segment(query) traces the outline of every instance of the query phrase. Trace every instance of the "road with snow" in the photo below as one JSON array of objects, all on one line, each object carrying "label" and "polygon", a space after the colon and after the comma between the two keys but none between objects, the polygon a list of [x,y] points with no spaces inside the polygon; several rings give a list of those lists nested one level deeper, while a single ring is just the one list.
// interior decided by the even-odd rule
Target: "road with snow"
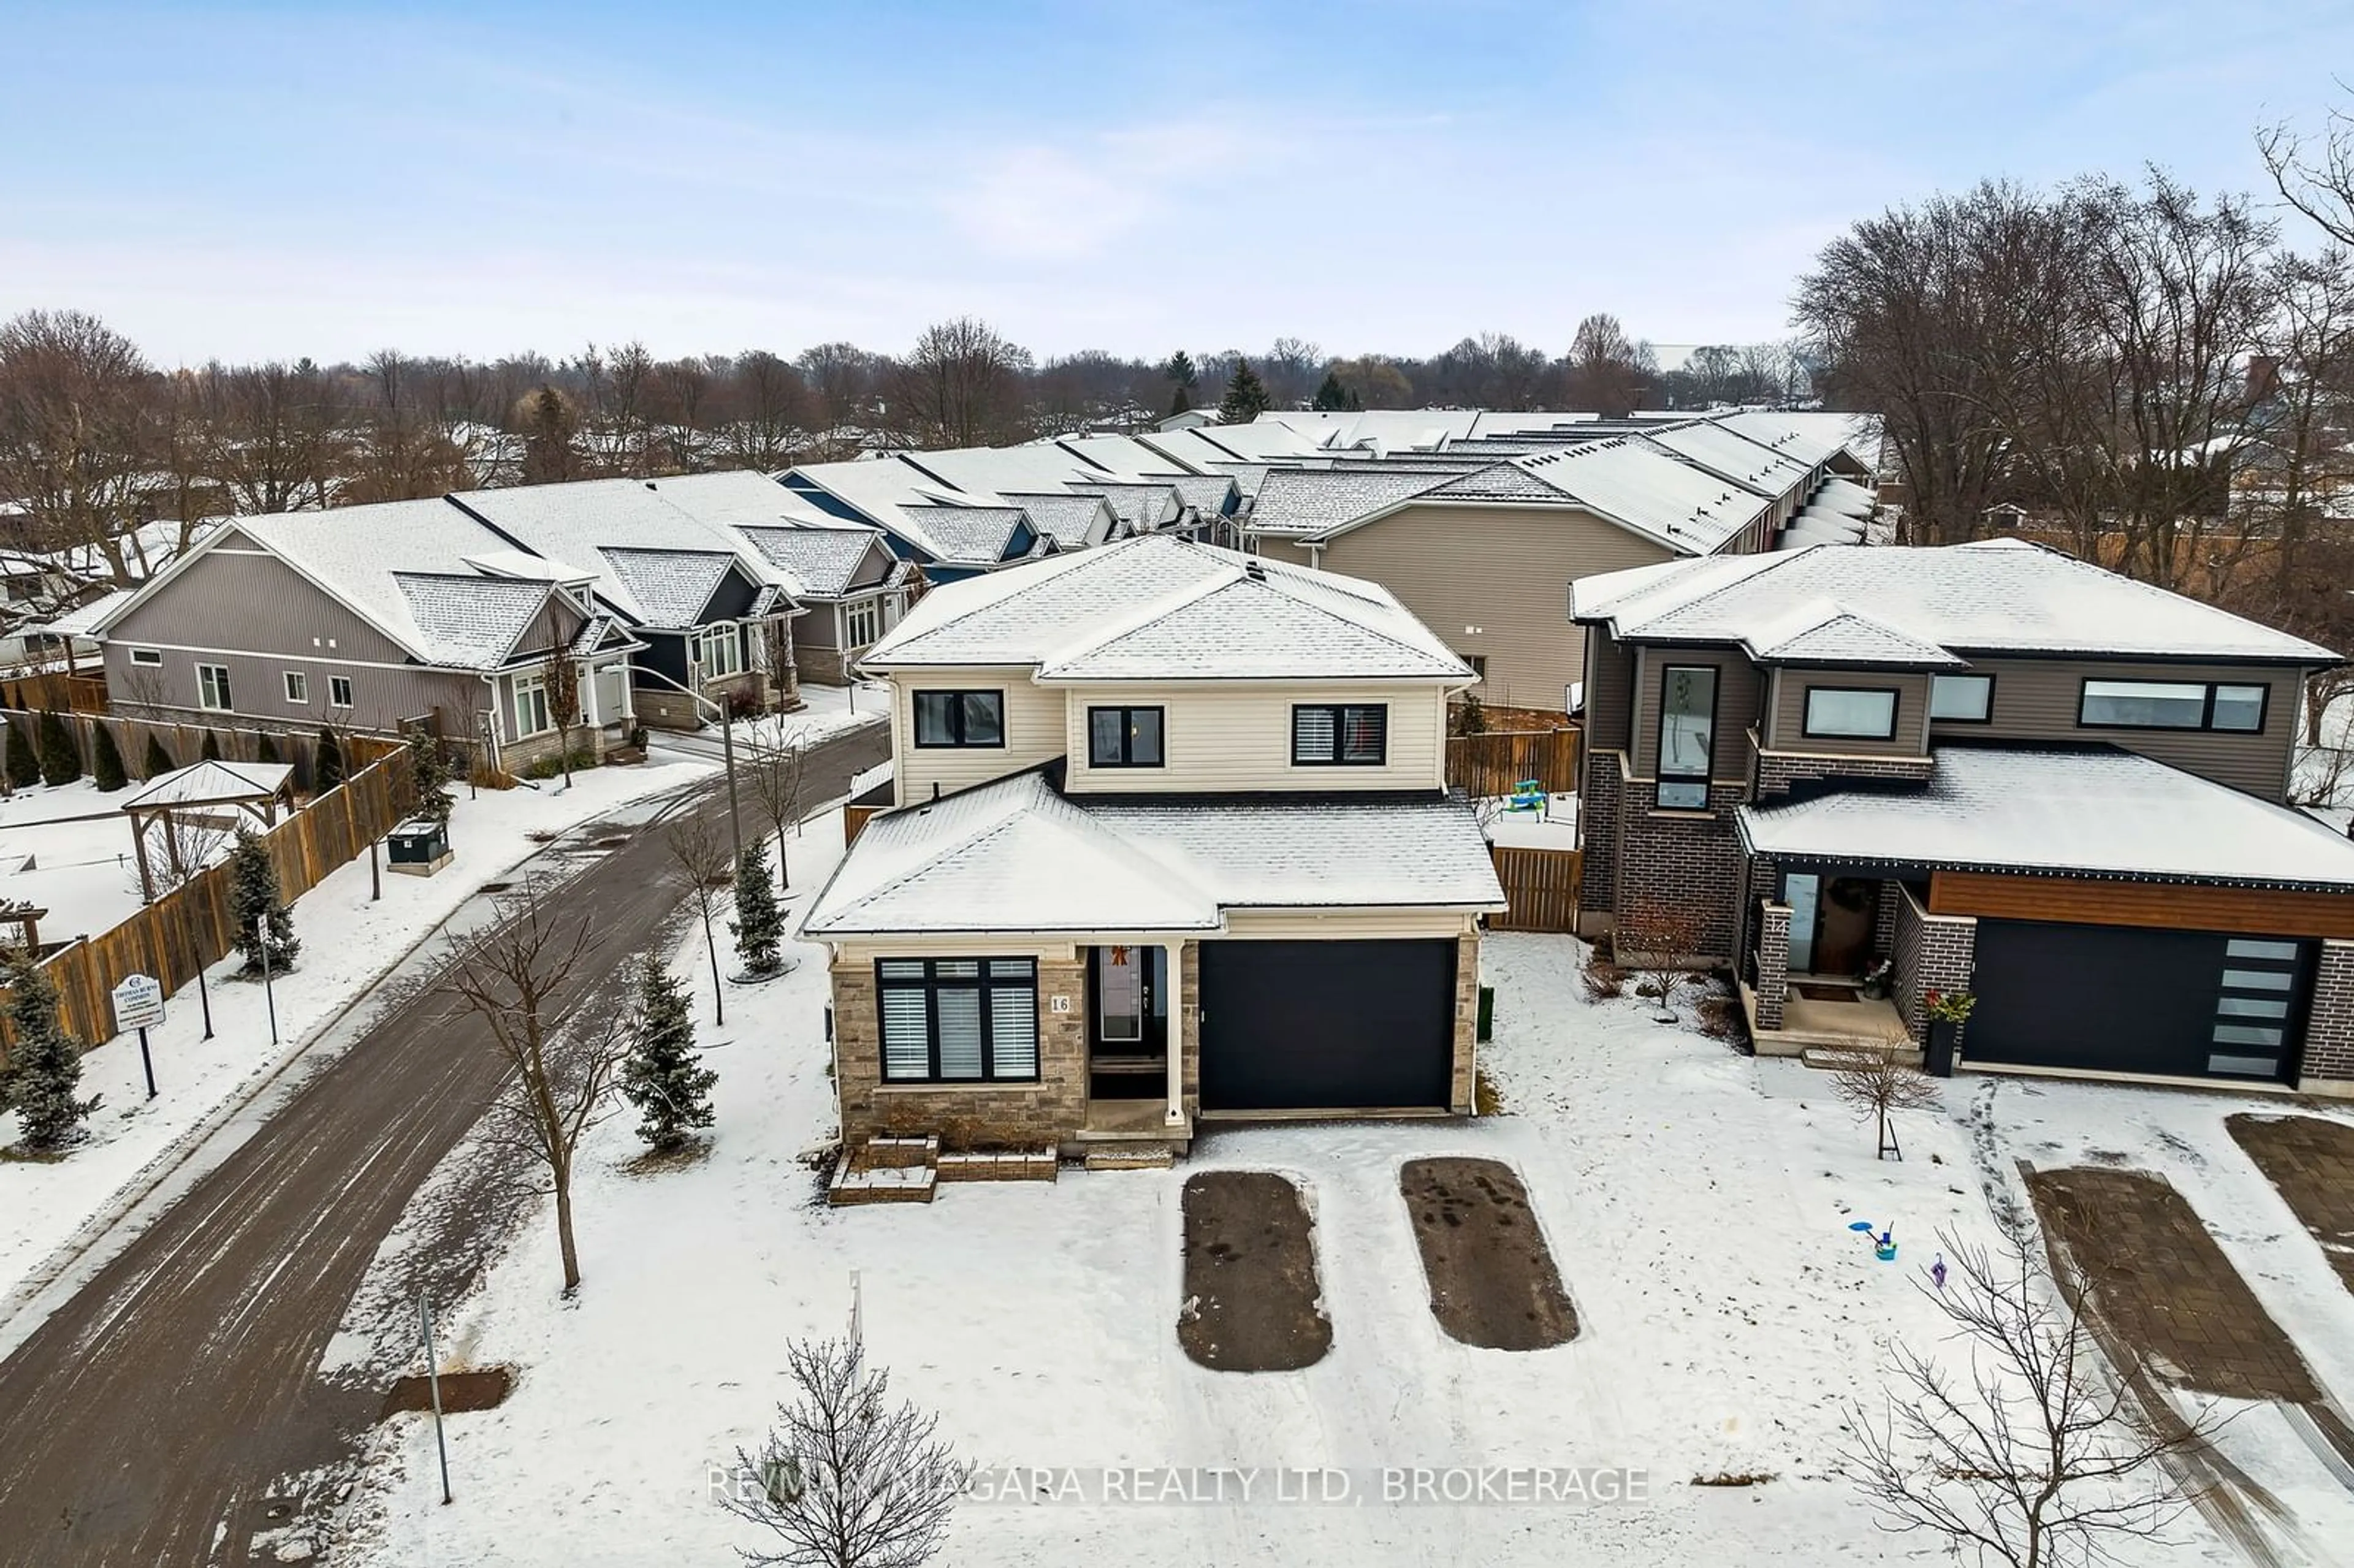
[{"label": "road with snow", "polygon": [[[0,1563],[44,1568],[133,1563],[232,1565],[258,1560],[249,1542],[298,1505],[271,1492],[281,1478],[315,1473],[349,1455],[355,1436],[374,1418],[381,1390],[324,1383],[316,1370],[367,1267],[420,1183],[485,1111],[503,1075],[478,1026],[445,996],[427,991],[393,1004],[372,1028],[69,1298],[0,1366]],[[651,942],[680,902],[663,832],[643,828],[579,874],[567,896],[593,906],[614,959]],[[888,738],[878,726],[816,743],[809,762],[811,799],[843,795],[855,773],[886,758]],[[619,1005],[627,966],[615,961],[561,1004]],[[725,817],[725,789],[715,780],[686,808]]]}]

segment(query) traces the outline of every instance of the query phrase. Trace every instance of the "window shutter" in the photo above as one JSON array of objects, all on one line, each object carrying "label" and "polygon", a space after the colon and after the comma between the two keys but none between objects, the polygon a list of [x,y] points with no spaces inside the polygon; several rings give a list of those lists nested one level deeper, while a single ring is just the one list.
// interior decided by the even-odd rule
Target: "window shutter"
[{"label": "window shutter", "polygon": [[1015,1078],[1035,1076],[1037,1070],[1036,1008],[1034,986],[1009,986],[1000,981],[991,990],[991,1062],[993,1076]]},{"label": "window shutter", "polygon": [[885,987],[880,996],[883,1034],[884,1075],[885,1079],[924,1079],[929,1075],[926,996],[922,989]]},{"label": "window shutter", "polygon": [[1320,707],[1301,707],[1294,709],[1294,735],[1293,750],[1295,761],[1329,761],[1335,756],[1335,715],[1333,709]]},{"label": "window shutter", "polygon": [[939,1042],[939,1070],[942,1079],[980,1079],[982,1075],[982,1038],[979,988],[941,988],[936,991]]}]

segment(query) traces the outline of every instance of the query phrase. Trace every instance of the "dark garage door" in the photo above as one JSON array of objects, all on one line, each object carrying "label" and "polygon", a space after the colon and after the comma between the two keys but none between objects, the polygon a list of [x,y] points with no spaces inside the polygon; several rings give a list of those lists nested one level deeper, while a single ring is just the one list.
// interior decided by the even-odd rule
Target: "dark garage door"
[{"label": "dark garage door", "polygon": [[1447,1107],[1450,1089],[1457,948],[1455,941],[1229,941],[1204,943],[1201,948],[1199,1005],[1202,1106],[1207,1111]]},{"label": "dark garage door", "polygon": [[2110,927],[1979,920],[1973,981],[1978,999],[1962,1044],[1965,1060],[2184,1076],[2283,1080],[2291,1075],[2311,979],[2313,944],[2295,939]]}]

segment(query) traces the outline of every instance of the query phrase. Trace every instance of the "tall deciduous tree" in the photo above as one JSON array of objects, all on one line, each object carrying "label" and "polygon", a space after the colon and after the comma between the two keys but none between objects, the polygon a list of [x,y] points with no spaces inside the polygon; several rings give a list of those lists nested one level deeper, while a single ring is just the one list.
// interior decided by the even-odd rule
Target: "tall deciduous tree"
[{"label": "tall deciduous tree", "polygon": [[35,310],[0,324],[0,493],[22,509],[36,547],[52,552],[87,547],[118,585],[133,583],[146,574],[129,538],[142,518],[143,491],[155,445],[152,402],[154,375],[136,346],[94,316],[80,312]]},{"label": "tall deciduous tree", "polygon": [[1640,406],[1655,370],[1647,350],[1630,341],[1617,319],[1609,313],[1594,313],[1583,319],[1575,329],[1567,357],[1565,392],[1579,409],[1590,409],[1606,418],[1622,418]]},{"label": "tall deciduous tree", "polygon": [[1027,434],[1023,417],[1024,378],[1033,366],[1030,355],[980,319],[967,315],[926,328],[895,376],[894,426],[913,444],[924,447],[959,448],[1015,440]]}]

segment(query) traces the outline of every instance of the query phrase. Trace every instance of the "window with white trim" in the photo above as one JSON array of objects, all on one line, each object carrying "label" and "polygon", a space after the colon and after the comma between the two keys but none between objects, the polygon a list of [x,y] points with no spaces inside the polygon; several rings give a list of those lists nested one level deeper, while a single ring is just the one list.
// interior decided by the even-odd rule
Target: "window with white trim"
[{"label": "window with white trim", "polygon": [[130,662],[135,665],[145,667],[160,667],[164,662],[162,651],[154,649],[132,649],[129,653]]},{"label": "window with white trim", "polygon": [[516,675],[514,679],[514,689],[517,739],[549,732],[554,729],[545,675],[536,673]]},{"label": "window with white trim", "polygon": [[745,667],[739,629],[733,623],[706,627],[692,638],[691,655],[700,666],[701,678],[706,681],[721,679],[741,673]]},{"label": "window with white trim", "polygon": [[885,959],[876,964],[883,1078],[885,1082],[932,1083],[1035,1080],[1038,1075],[1038,1033],[1035,960],[1027,959]]},{"label": "window with white trim", "polygon": [[844,605],[845,649],[858,649],[865,647],[879,640],[882,630],[882,605],[879,598],[868,598]]},{"label": "window with white trim", "polygon": [[309,701],[307,673],[301,671],[288,670],[282,672],[286,699],[289,704],[307,705]]},{"label": "window with white trim", "polygon": [[329,701],[331,707],[348,708],[354,706],[354,686],[350,676],[330,676],[329,686]]},{"label": "window with white trim", "polygon": [[206,710],[223,712],[234,711],[228,668],[216,664],[199,663],[196,666],[198,681],[199,705]]}]

